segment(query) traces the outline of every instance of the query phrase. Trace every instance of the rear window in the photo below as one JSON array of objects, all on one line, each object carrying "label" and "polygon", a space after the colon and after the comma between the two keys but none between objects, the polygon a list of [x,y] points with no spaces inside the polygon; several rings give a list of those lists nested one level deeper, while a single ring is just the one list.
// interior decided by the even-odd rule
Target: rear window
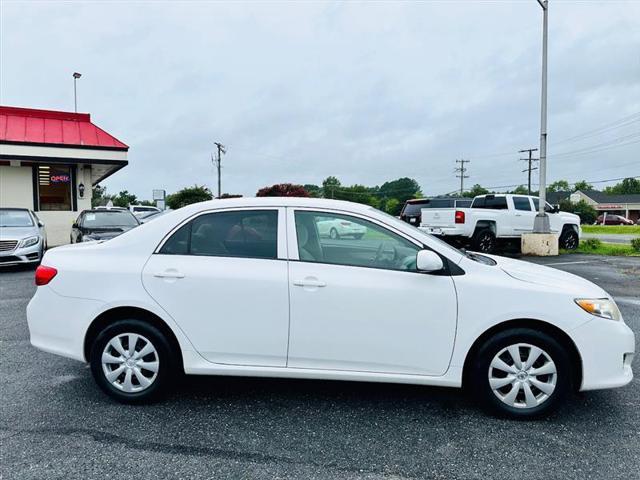
[{"label": "rear window", "polygon": [[488,197],[481,197],[474,199],[472,204],[472,208],[480,208],[489,209],[504,210],[508,209],[506,197],[502,196],[490,196]]},{"label": "rear window", "polygon": [[423,202],[416,202],[406,203],[404,208],[402,214],[407,216],[420,215],[421,209],[424,208],[428,208],[429,201]]},{"label": "rear window", "polygon": [[93,212],[86,212],[82,220],[82,227],[89,228],[112,227],[133,227],[138,225],[139,223],[133,215],[127,211],[95,211]]}]

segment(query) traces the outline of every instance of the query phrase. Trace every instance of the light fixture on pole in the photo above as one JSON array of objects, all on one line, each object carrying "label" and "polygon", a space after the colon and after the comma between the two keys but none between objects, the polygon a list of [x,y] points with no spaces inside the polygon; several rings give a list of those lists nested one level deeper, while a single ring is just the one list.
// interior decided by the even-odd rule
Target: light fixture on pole
[{"label": "light fixture on pole", "polygon": [[538,213],[534,220],[533,233],[550,233],[549,216],[545,213],[546,199],[546,178],[547,148],[547,50],[548,28],[548,0],[537,0],[543,11],[543,32],[542,55],[542,76],[541,99],[541,120],[540,137],[539,160],[539,171],[540,175],[539,188],[539,206]]},{"label": "light fixture on pole", "polygon": [[78,79],[82,76],[81,73],[75,72],[73,73],[74,83],[74,109],[77,114],[77,88],[76,84],[77,80]]}]

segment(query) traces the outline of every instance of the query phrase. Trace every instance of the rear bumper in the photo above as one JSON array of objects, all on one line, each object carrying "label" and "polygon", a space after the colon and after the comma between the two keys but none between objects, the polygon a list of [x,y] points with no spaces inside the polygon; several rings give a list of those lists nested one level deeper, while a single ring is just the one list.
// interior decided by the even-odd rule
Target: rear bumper
[{"label": "rear bumper", "polygon": [[465,230],[461,227],[436,227],[426,226],[420,225],[419,229],[426,233],[433,235],[440,236],[457,237],[461,237],[465,236]]},{"label": "rear bumper", "polygon": [[635,351],[635,336],[632,330],[623,322],[597,318],[590,321],[572,332],[572,336],[581,355],[583,375],[580,391],[620,387],[629,384],[633,378],[633,374],[631,365]]}]

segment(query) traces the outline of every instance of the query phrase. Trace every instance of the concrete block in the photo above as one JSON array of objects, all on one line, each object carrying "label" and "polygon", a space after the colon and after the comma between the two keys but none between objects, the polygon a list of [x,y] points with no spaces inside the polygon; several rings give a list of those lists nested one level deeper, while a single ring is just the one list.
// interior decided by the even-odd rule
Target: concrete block
[{"label": "concrete block", "polygon": [[539,256],[557,256],[559,247],[558,235],[554,234],[526,233],[521,236],[521,250],[524,255]]}]

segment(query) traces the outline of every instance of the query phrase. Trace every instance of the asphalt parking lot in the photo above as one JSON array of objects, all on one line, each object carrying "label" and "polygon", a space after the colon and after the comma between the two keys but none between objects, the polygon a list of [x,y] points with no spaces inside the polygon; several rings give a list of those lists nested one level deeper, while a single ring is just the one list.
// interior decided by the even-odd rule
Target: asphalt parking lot
[{"label": "asphalt parking lot", "polygon": [[[0,272],[0,478],[12,479],[195,478],[397,478],[483,479],[488,478],[637,479],[640,471],[640,379],[621,389],[577,394],[564,409],[547,419],[529,422],[503,420],[488,416],[458,390],[409,386],[339,382],[189,377],[165,402],[147,406],[125,406],[112,402],[98,390],[86,365],[35,350],[29,344],[24,310],[34,291],[32,270],[12,269]],[[640,336],[640,258],[604,257],[570,255],[534,260],[579,275],[600,284],[616,298],[628,324]],[[639,363],[637,355],[633,366],[638,375]]]}]

